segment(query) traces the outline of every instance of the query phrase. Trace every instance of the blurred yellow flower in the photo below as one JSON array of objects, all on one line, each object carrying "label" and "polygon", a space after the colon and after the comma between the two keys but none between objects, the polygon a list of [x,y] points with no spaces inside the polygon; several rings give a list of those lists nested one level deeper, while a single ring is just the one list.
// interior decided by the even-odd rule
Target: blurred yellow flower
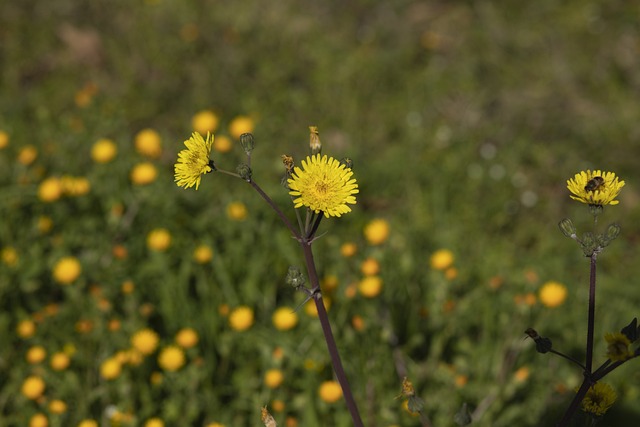
[{"label": "blurred yellow flower", "polygon": [[357,181],[353,177],[353,171],[333,158],[317,154],[313,156],[307,156],[306,160],[302,160],[302,168],[296,166],[293,173],[288,181],[289,187],[289,194],[294,197],[293,203],[296,209],[304,206],[317,213],[322,212],[326,218],[333,216],[338,217],[352,211],[348,204],[356,204],[355,194],[359,193]]},{"label": "blurred yellow flower", "polygon": [[38,413],[33,415],[30,419],[29,423],[29,427],[48,427],[49,425],[48,419],[45,414],[41,413]]},{"label": "blurred yellow flower", "polygon": [[377,260],[373,258],[369,257],[363,261],[360,267],[361,268],[361,272],[366,276],[373,276],[378,274],[380,270],[380,266]]},{"label": "blurred yellow flower", "polygon": [[192,328],[182,328],[176,335],[175,340],[178,345],[183,348],[191,348],[197,345],[199,340],[199,337],[196,331]]},{"label": "blurred yellow flower", "polygon": [[99,427],[98,423],[94,420],[90,419],[85,419],[80,422],[77,427]]},{"label": "blurred yellow flower", "polygon": [[612,387],[605,383],[599,382],[590,387],[581,404],[583,410],[587,413],[598,417],[604,415],[613,404],[618,397]]},{"label": "blurred yellow flower", "polygon": [[229,315],[229,322],[230,326],[233,330],[240,331],[244,331],[250,328],[253,324],[254,319],[254,315],[253,311],[250,307],[246,306],[240,306],[231,311]]},{"label": "blurred yellow flower", "polygon": [[121,285],[121,292],[124,294],[131,294],[135,290],[135,286],[132,280],[125,280]]},{"label": "blurred yellow flower", "polygon": [[282,383],[284,379],[284,376],[281,370],[277,369],[271,369],[267,370],[264,376],[264,382],[267,387],[273,389],[279,387]]},{"label": "blurred yellow flower", "polygon": [[131,343],[132,347],[144,355],[149,355],[155,351],[157,347],[159,342],[159,338],[158,334],[149,328],[144,329],[140,330],[133,335],[131,339]]},{"label": "blurred yellow flower", "polygon": [[250,117],[241,115],[236,117],[230,122],[229,127],[229,134],[234,138],[238,140],[243,133],[253,133],[255,125],[253,120]]},{"label": "blurred yellow flower", "polygon": [[612,362],[619,361],[624,361],[634,356],[634,352],[630,349],[631,343],[628,337],[622,333],[618,332],[616,333],[609,333],[605,334],[605,339],[608,345],[607,350],[607,356]]},{"label": "blurred yellow flower", "polygon": [[38,231],[41,233],[47,233],[52,229],[53,225],[53,221],[50,217],[42,215],[38,218],[37,225]]},{"label": "blurred yellow flower", "polygon": [[164,380],[164,376],[161,372],[155,371],[150,376],[150,383],[153,385],[161,385]]},{"label": "blurred yellow flower", "polygon": [[374,245],[379,245],[385,242],[389,236],[390,230],[389,224],[386,220],[382,219],[372,219],[364,228],[364,235],[369,244]]},{"label": "blurred yellow flower", "polygon": [[341,399],[342,395],[342,390],[340,385],[335,381],[324,381],[320,386],[318,390],[318,394],[322,400],[328,403],[334,403]]},{"label": "blurred yellow flower", "polygon": [[35,334],[36,330],[36,323],[31,320],[21,320],[17,326],[16,331],[19,337],[23,339],[26,339],[31,337]]},{"label": "blurred yellow flower", "polygon": [[78,278],[82,272],[82,268],[80,263],[77,258],[70,256],[61,258],[54,266],[53,269],[53,276],[56,281],[57,282],[63,285],[67,285],[70,284]]},{"label": "blurred yellow flower", "polygon": [[100,373],[101,377],[107,380],[111,380],[115,379],[120,376],[122,368],[121,362],[114,357],[111,357],[102,362],[100,366]]},{"label": "blurred yellow flower", "polygon": [[439,249],[431,255],[430,260],[430,264],[432,269],[439,270],[445,270],[451,266],[454,261],[454,255],[450,250],[446,249]]},{"label": "blurred yellow flower", "polygon": [[107,163],[113,160],[117,154],[118,150],[116,144],[112,140],[108,139],[100,139],[93,144],[91,151],[91,157],[95,163]]},{"label": "blurred yellow flower", "polygon": [[194,249],[193,257],[197,263],[201,264],[205,264],[211,261],[213,254],[212,250],[208,245],[201,244]]},{"label": "blurred yellow flower", "polygon": [[163,348],[158,357],[158,363],[161,368],[167,371],[174,372],[180,369],[185,363],[185,356],[183,351],[180,347],[171,345],[167,347]]},{"label": "blurred yellow flower", "polygon": [[458,275],[458,270],[454,267],[450,267],[446,269],[444,273],[445,278],[449,280],[454,280]]},{"label": "blurred yellow flower", "polygon": [[[310,299],[307,303],[304,304],[304,309],[306,314],[312,317],[318,317],[317,307],[315,303],[314,299]],[[322,299],[323,305],[328,312],[332,304],[332,299],[328,296],[324,296]]]},{"label": "blurred yellow flower", "polygon": [[160,252],[165,251],[170,247],[172,238],[168,230],[164,228],[156,228],[149,232],[147,236],[147,245],[149,249]]},{"label": "blurred yellow flower", "polygon": [[67,411],[67,404],[63,401],[58,399],[54,399],[49,402],[49,410],[51,413],[59,415]]},{"label": "blurred yellow flower", "polygon": [[288,307],[281,307],[276,309],[272,316],[272,322],[276,329],[284,331],[285,330],[289,330],[293,328],[297,325],[298,321],[298,317],[296,313],[292,309]]},{"label": "blurred yellow flower", "polygon": [[207,134],[206,141],[199,132],[194,132],[189,140],[184,141],[186,148],[179,152],[177,162],[174,166],[174,179],[177,185],[186,189],[194,186],[198,190],[202,175],[214,171],[215,167],[213,162],[210,158],[210,154],[214,138],[213,134]]},{"label": "blurred yellow flower", "polygon": [[202,110],[193,116],[192,121],[192,126],[194,131],[200,134],[204,134],[211,133],[215,132],[218,126],[219,120],[216,114],[209,110]]},{"label": "blurred yellow flower", "polygon": [[38,155],[38,150],[34,145],[28,144],[21,148],[18,154],[17,161],[23,165],[27,166],[32,164],[36,159]]},{"label": "blurred yellow flower", "polygon": [[332,274],[328,274],[322,279],[321,284],[321,290],[331,292],[337,288],[339,284],[339,280],[337,276]]},{"label": "blurred yellow flower", "polygon": [[156,417],[157,418],[152,418],[147,420],[144,425],[144,427],[164,427],[165,424],[164,423],[161,419]]},{"label": "blurred yellow flower", "polygon": [[525,381],[529,378],[530,373],[530,369],[528,367],[524,366],[522,367],[521,367],[514,373],[514,377],[515,381],[521,383]]},{"label": "blurred yellow flower", "polygon": [[220,423],[214,422],[207,424],[206,427],[225,427],[225,425]]},{"label": "blurred yellow flower", "polygon": [[383,283],[382,279],[378,276],[367,276],[360,281],[358,285],[358,290],[360,294],[367,298],[371,298],[375,297],[379,295],[383,287]]},{"label": "blurred yellow flower", "polygon": [[215,139],[213,143],[213,150],[214,150],[220,153],[224,153],[229,152],[233,148],[233,144],[232,140],[228,137],[224,135],[218,135]]},{"label": "blurred yellow flower", "polygon": [[0,149],[3,149],[8,146],[9,142],[9,137],[8,133],[4,131],[0,131]]},{"label": "blurred yellow flower", "polygon": [[365,322],[362,316],[356,315],[354,315],[351,320],[351,323],[353,327],[356,331],[360,331],[364,330],[365,326]]},{"label": "blurred yellow flower", "polygon": [[340,252],[343,257],[350,257],[354,256],[357,252],[357,246],[355,243],[349,242],[345,242],[347,243],[342,244],[340,248]]},{"label": "blurred yellow flower", "polygon": [[573,199],[586,204],[602,206],[607,205],[615,205],[620,202],[615,200],[621,189],[625,185],[625,181],[620,181],[615,173],[598,170],[582,171],[574,176],[574,178],[567,180],[567,187],[572,194],[569,196]]},{"label": "blurred yellow flower", "polygon": [[28,363],[33,364],[38,364],[42,362],[46,357],[47,353],[44,347],[38,345],[33,347],[29,348],[26,354],[26,359]]},{"label": "blurred yellow flower", "polygon": [[247,208],[244,203],[240,202],[232,202],[227,205],[226,211],[229,218],[236,221],[241,221],[245,220],[248,214]]},{"label": "blurred yellow flower", "polygon": [[155,181],[157,177],[158,173],[156,167],[151,163],[147,162],[143,162],[135,165],[131,171],[130,178],[133,183],[137,185],[147,185]]},{"label": "blurred yellow flower", "polygon": [[58,200],[62,196],[62,192],[63,188],[59,179],[55,177],[49,177],[41,182],[38,188],[38,197],[41,201],[46,202],[52,202]]},{"label": "blurred yellow flower", "polygon": [[33,400],[39,398],[43,393],[45,389],[45,383],[41,377],[37,376],[30,376],[25,379],[22,385],[21,390],[22,394],[29,399]]},{"label": "blurred yellow flower", "polygon": [[64,352],[58,352],[53,354],[52,355],[50,361],[50,367],[55,371],[63,371],[68,367],[70,363],[70,359],[69,355]]},{"label": "blurred yellow flower", "polygon": [[134,143],[136,151],[141,154],[150,158],[159,158],[162,153],[161,138],[157,131],[148,128],[140,131],[134,136]]},{"label": "blurred yellow flower", "polygon": [[8,246],[3,248],[0,252],[0,257],[3,263],[9,267],[13,267],[17,265],[19,257],[17,252],[15,248]]},{"label": "blurred yellow flower", "polygon": [[554,281],[548,281],[542,285],[539,291],[539,296],[541,303],[547,307],[553,308],[561,305],[565,300],[567,296],[567,290],[565,286],[558,282]]}]

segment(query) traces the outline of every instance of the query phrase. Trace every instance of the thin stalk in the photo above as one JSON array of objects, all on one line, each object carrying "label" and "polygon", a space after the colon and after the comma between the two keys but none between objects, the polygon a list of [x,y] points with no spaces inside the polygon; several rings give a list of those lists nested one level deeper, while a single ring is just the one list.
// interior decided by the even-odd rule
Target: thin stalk
[{"label": "thin stalk", "polygon": [[556,425],[559,427],[564,427],[568,426],[575,412],[587,393],[591,385],[591,381],[586,377],[585,377],[579,389],[571,403],[569,407],[568,407],[559,423]]},{"label": "thin stalk", "polygon": [[260,195],[270,206],[276,213],[298,241],[301,241],[301,237],[300,234],[285,215],[273,201],[259,186],[254,180],[248,181],[248,182]]},{"label": "thin stalk", "polygon": [[588,319],[587,341],[586,354],[586,374],[591,375],[592,371],[593,353],[594,330],[595,322],[595,304],[596,282],[596,260],[597,254],[594,252],[590,258],[590,279],[589,296]]}]

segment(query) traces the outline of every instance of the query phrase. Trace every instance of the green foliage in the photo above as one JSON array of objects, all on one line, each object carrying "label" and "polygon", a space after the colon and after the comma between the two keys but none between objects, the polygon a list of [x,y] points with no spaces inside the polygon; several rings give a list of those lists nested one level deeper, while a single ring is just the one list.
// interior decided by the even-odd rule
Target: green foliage
[{"label": "green foliage", "polygon": [[[354,213],[323,222],[314,251],[322,278],[337,277],[329,314],[352,388],[367,426],[420,425],[397,398],[403,376],[409,376],[434,426],[454,426],[454,417],[466,403],[476,426],[551,425],[571,399],[582,374],[563,359],[537,353],[523,332],[532,325],[566,355],[583,360],[589,261],[556,228],[561,217],[589,223],[588,211],[569,199],[564,181],[582,168],[606,168],[627,181],[619,206],[605,208],[601,221],[621,223],[621,236],[600,255],[595,359],[605,354],[604,332],[617,331],[638,313],[636,242],[640,224],[634,180],[637,158],[638,79],[640,32],[632,2],[492,2],[253,1],[224,4],[206,0],[169,1],[164,0],[92,2],[27,0],[0,4],[0,129],[10,138],[0,157],[0,425],[25,426],[36,412],[46,413],[50,426],[75,426],[88,417],[106,423],[115,410],[132,417],[131,426],[159,416],[168,425],[258,425],[264,404],[283,427],[289,417],[303,427],[351,425],[344,402],[328,403],[319,398],[318,386],[333,376],[318,320],[301,307],[298,324],[291,330],[277,330],[271,318],[277,307],[294,307],[306,297],[284,282],[289,266],[304,266],[297,245],[275,215],[244,182],[214,173],[204,176],[198,192],[173,184],[173,164],[198,110],[213,109],[221,120],[215,135],[231,135],[230,123],[237,115],[249,115],[255,122],[252,176],[293,219],[291,200],[281,185],[283,152],[298,160],[307,154],[308,125],[318,125],[325,154],[353,159],[360,190]],[[608,377],[620,395],[610,419],[639,419],[640,378],[635,366],[624,366]],[[139,362],[125,361],[118,377],[108,381],[99,374],[103,361],[131,349],[131,336],[146,327],[160,334],[160,348]],[[176,332],[187,327],[197,330],[199,344],[185,350],[187,364],[175,372],[162,371],[157,359],[160,349],[175,343]],[[87,194],[64,194],[47,203],[38,195],[45,178],[84,177],[91,185]],[[379,295],[366,299],[357,289],[362,261],[377,259],[384,288]],[[562,306],[550,309],[534,299],[541,285],[550,279],[564,283],[569,295]],[[164,146],[160,158],[147,158],[134,148],[135,135],[145,127],[157,130]],[[79,259],[83,271],[67,286],[52,278],[56,262],[69,255]],[[371,245],[362,234],[363,227],[376,217],[388,221],[392,233],[382,245]],[[113,140],[119,150],[114,160],[104,164],[91,161],[91,146],[102,137]],[[253,324],[244,332],[231,328],[229,313],[242,305],[254,310]],[[213,152],[216,165],[231,171],[244,159],[239,141],[231,152]],[[20,391],[29,375],[41,375],[47,386],[41,399],[29,400]],[[456,255],[452,270],[431,269],[428,258],[441,247]],[[150,161],[158,175],[146,186],[131,181],[132,167]],[[168,229],[172,244],[164,251],[151,250],[146,243],[150,231]],[[274,390],[265,385],[264,373],[273,367],[284,372],[284,382]],[[57,371],[49,365],[56,351],[70,355],[70,367]],[[247,219],[230,219],[226,208],[237,201],[247,206]],[[192,256],[199,244],[212,248],[212,260],[199,264]],[[48,355],[42,362],[28,363],[27,352],[41,345]],[[35,335],[21,338],[17,329],[26,319],[35,322]],[[48,404],[57,398],[67,403],[67,412],[53,415]],[[355,242],[358,252],[349,258],[340,254],[341,245]],[[37,150],[34,162],[24,161],[25,149]],[[10,262],[7,250],[14,250],[18,261]]]}]

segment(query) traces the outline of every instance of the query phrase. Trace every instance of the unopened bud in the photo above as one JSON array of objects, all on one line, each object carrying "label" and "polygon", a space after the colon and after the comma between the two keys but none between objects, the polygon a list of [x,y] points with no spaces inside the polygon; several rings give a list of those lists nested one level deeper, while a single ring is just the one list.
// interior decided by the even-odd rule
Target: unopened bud
[{"label": "unopened bud", "polygon": [[243,163],[236,168],[236,171],[241,178],[248,182],[251,182],[252,174],[252,170],[247,164]]},{"label": "unopened bud", "polygon": [[596,250],[598,246],[598,241],[592,232],[585,232],[582,238],[581,244],[583,252],[587,257],[591,257]]},{"label": "unopened bud", "polygon": [[573,223],[570,218],[566,218],[562,220],[561,220],[558,225],[563,234],[567,237],[574,238],[576,237],[576,229]]},{"label": "unopened bud", "polygon": [[286,283],[292,286],[297,289],[302,287],[305,283],[305,277],[297,267],[290,266],[286,277]]},{"label": "unopened bud", "polygon": [[322,146],[319,136],[318,127],[316,126],[309,126],[310,134],[310,147],[312,154],[313,155],[317,154],[321,152]]},{"label": "unopened bud", "polygon": [[254,138],[252,134],[250,133],[243,133],[240,137],[240,143],[245,153],[248,155],[253,151],[254,147]]},{"label": "unopened bud", "polygon": [[611,241],[615,239],[619,236],[621,228],[619,224],[614,223],[609,225],[606,231],[606,240]]}]

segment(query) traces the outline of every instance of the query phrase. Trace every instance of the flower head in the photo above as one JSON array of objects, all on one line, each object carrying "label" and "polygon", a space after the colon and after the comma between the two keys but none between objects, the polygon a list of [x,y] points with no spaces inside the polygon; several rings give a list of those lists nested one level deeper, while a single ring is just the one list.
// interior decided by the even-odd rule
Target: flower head
[{"label": "flower head", "polygon": [[295,197],[294,202],[295,209],[305,206],[317,213],[323,212],[325,217],[338,216],[352,211],[348,204],[356,204],[356,199],[354,195],[359,192],[356,179],[351,179],[353,174],[352,170],[333,158],[317,154],[302,160],[302,168],[295,167],[292,176],[288,181],[290,191],[289,194]]},{"label": "flower head", "polygon": [[630,349],[631,342],[630,342],[629,338],[622,333],[618,332],[619,333],[609,333],[605,334],[605,339],[608,345],[607,348],[607,357],[612,361],[624,361],[632,357],[633,357],[634,353]]},{"label": "flower head", "polygon": [[585,412],[596,416],[600,416],[606,413],[606,412],[614,403],[617,397],[615,392],[612,387],[605,383],[597,383],[591,387],[582,401],[582,408]]},{"label": "flower head", "polygon": [[567,181],[567,187],[572,194],[571,198],[586,204],[600,206],[609,205],[615,205],[620,202],[615,199],[624,185],[626,181],[620,181],[614,172],[604,172],[600,170],[588,171],[582,171]]},{"label": "flower head", "polygon": [[547,307],[553,308],[561,305],[565,300],[567,296],[567,288],[562,284],[558,282],[554,281],[548,281],[540,288],[539,292],[540,302]]},{"label": "flower head", "polygon": [[189,188],[195,185],[197,191],[201,180],[201,175],[215,170],[212,163],[209,158],[214,138],[212,134],[207,134],[206,141],[198,132],[194,132],[189,140],[184,141],[184,145],[188,148],[181,151],[178,155],[178,160],[175,166],[175,181],[177,185],[185,188]]}]

